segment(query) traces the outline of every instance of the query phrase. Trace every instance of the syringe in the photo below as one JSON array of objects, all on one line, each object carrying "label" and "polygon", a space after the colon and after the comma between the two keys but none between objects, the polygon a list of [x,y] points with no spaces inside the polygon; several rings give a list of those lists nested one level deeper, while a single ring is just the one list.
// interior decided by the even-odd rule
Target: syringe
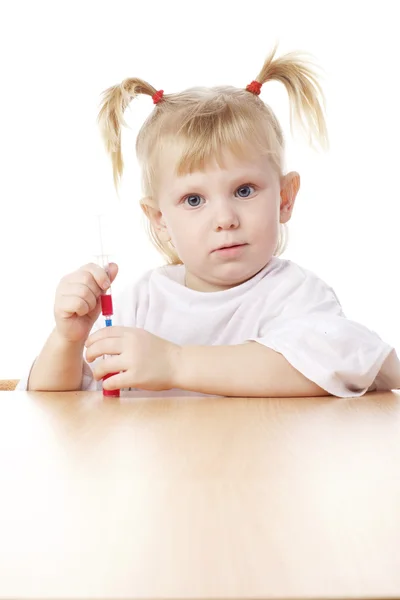
[{"label": "syringe", "polygon": [[[111,285],[105,292],[102,292],[100,298],[101,302],[102,314],[105,318],[105,326],[108,327],[112,326],[113,307],[111,289]],[[110,279],[109,266],[109,257],[104,254],[103,247],[101,224],[101,217],[99,214],[98,217],[99,233],[101,254],[96,257],[98,264],[104,268],[104,269]],[[120,390],[105,390],[103,387],[103,396],[112,397],[120,397]],[[112,376],[118,373],[110,373],[102,377],[103,381]],[[108,357],[105,354],[103,358]]]}]

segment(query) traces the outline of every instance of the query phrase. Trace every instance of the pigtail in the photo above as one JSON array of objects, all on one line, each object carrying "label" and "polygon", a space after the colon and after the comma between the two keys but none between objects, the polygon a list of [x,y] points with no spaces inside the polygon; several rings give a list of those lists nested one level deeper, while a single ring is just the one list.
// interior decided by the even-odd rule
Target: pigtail
[{"label": "pigtail", "polygon": [[128,127],[124,119],[124,112],[131,100],[139,94],[145,94],[152,97],[158,92],[155,88],[143,80],[135,78],[129,78],[124,80],[121,84],[110,87],[103,92],[103,97],[101,103],[101,108],[97,120],[105,147],[107,152],[111,157],[112,164],[114,185],[117,191],[123,171],[124,165],[121,150],[121,125]]},{"label": "pigtail", "polygon": [[[307,53],[292,52],[274,60],[278,44],[277,43],[267,58],[257,78],[247,87],[248,91],[255,93],[254,85],[261,84],[271,80],[282,81],[288,93],[290,105],[290,127],[293,134],[293,119],[297,120],[307,137],[311,146],[314,146],[313,139],[317,140],[323,149],[327,149],[329,145],[327,129],[323,109],[325,109],[325,98],[317,76],[313,70],[316,66],[313,62],[301,56]],[[321,97],[322,105],[318,97],[318,93]]]}]

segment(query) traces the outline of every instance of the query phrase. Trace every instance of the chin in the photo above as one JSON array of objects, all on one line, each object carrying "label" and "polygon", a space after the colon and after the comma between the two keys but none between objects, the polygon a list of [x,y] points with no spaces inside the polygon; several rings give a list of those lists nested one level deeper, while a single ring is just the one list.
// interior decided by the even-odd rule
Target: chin
[{"label": "chin", "polygon": [[223,286],[229,286],[231,287],[239,285],[250,279],[266,266],[267,261],[261,265],[245,265],[238,263],[234,265],[224,265],[228,268],[220,270],[220,272],[216,273],[216,282]]}]

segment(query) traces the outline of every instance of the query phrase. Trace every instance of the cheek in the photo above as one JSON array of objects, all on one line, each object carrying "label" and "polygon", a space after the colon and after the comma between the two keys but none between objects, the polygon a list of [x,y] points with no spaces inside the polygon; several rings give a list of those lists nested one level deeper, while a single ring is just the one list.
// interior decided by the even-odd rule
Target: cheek
[{"label": "cheek", "polygon": [[252,224],[255,231],[259,231],[260,233],[267,232],[271,232],[278,228],[279,222],[279,210],[275,203],[270,202],[266,204],[268,205],[262,207],[252,215]]},{"label": "cheek", "polygon": [[198,237],[202,229],[202,220],[192,215],[179,214],[169,218],[167,225],[171,234],[175,239],[190,243],[191,237]]},{"label": "cheek", "polygon": [[167,223],[168,230],[171,237],[171,241],[181,257],[194,246],[198,244],[197,228],[194,228],[190,221],[177,215],[172,216],[174,217],[170,217]]},{"label": "cheek", "polygon": [[255,244],[255,248],[258,248],[260,252],[272,253],[277,245],[279,237],[279,211],[276,206],[270,204],[258,213],[252,220],[253,243]]}]

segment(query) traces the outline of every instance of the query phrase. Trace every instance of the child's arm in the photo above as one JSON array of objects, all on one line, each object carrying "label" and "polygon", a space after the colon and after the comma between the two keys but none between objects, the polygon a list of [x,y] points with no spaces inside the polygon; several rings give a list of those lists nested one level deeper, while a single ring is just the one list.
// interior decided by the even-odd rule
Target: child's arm
[{"label": "child's arm", "polygon": [[56,329],[54,329],[36,360],[33,366],[29,377],[28,390],[57,391],[66,391],[79,390],[81,386],[83,367],[83,357],[84,341],[71,342],[59,336]]},{"label": "child's arm", "polygon": [[175,387],[203,393],[227,396],[252,397],[288,397],[329,396],[330,394],[308,379],[297,370],[285,359],[283,355],[257,342],[250,342],[245,344],[226,346],[182,346],[181,351],[181,360],[177,375],[179,380],[175,383]]},{"label": "child's arm", "polygon": [[83,356],[84,344],[88,336],[101,312],[100,296],[107,282],[107,288],[117,275],[118,267],[114,262],[109,264],[109,278],[105,270],[96,264],[90,263],[62,278],[56,290],[54,313],[56,325],[32,367],[28,382],[28,390],[47,391],[67,391],[80,390],[83,377]]}]

